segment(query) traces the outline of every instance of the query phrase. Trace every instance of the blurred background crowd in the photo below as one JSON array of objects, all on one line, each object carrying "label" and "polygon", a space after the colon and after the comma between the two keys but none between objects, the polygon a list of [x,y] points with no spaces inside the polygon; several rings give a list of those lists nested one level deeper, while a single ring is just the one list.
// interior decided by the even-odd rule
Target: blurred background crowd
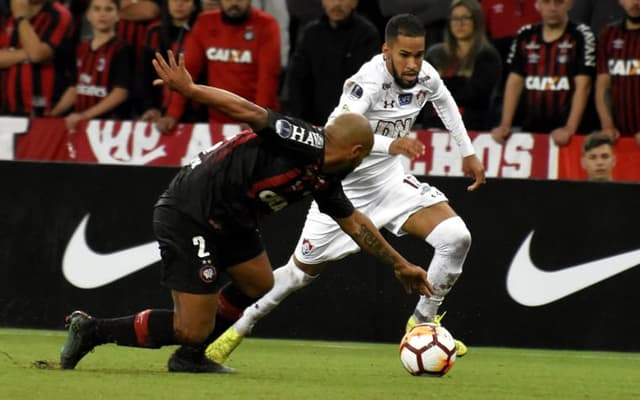
[{"label": "blurred background crowd", "polygon": [[[619,136],[632,136],[640,146],[640,0],[212,0],[0,0],[0,106],[2,115],[63,117],[71,131],[79,121],[98,118],[140,119],[154,123],[161,132],[170,132],[178,122],[231,122],[221,115],[152,84],[156,77],[150,61],[156,52],[184,53],[187,67],[195,81],[227,89],[254,102],[321,125],[337,103],[344,81],[382,48],[386,20],[399,13],[412,13],[423,19],[427,32],[426,60],[436,67],[456,100],[468,130],[490,132],[499,143],[516,130],[550,134],[559,146],[566,144],[572,135],[598,131],[615,142]],[[415,128],[438,128],[441,124],[432,109],[426,107]]]}]

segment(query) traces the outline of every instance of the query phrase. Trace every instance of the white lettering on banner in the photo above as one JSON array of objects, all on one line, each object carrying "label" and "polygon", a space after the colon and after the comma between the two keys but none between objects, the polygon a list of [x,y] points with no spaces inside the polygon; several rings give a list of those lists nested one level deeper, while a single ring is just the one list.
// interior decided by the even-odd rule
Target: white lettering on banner
[{"label": "white lettering on banner", "polygon": [[499,176],[502,162],[502,153],[503,149],[501,144],[497,143],[490,135],[482,134],[477,136],[473,142],[476,154],[484,163],[486,169],[485,174],[488,177],[495,177]]},{"label": "white lettering on banner", "polygon": [[504,162],[509,165],[502,166],[501,177],[518,178],[529,178],[532,174],[533,158],[532,154],[534,146],[534,138],[532,134],[521,133],[516,135],[511,135],[505,144],[503,158]]},{"label": "white lettering on banner", "polygon": [[88,140],[96,159],[101,163],[111,164],[144,165],[156,159],[167,155],[164,145],[159,145],[160,133],[152,123],[124,121],[120,124],[118,131],[114,131],[116,123],[110,120],[102,122],[92,119],[88,124],[86,130]]},{"label": "white lettering on banner", "polygon": [[[487,177],[527,178],[532,176],[533,168],[533,155],[535,140],[533,134],[524,134],[512,135],[504,146],[494,141],[489,133],[477,134],[473,142],[476,154],[484,164],[486,168],[485,172]],[[411,163],[408,159],[403,158],[404,167],[411,173],[416,175],[453,176],[462,176],[462,160],[456,145],[451,146],[449,134],[441,132],[433,132],[431,141],[433,151],[431,159],[431,170],[427,172],[425,161],[415,161]]]},{"label": "white lettering on banner", "polygon": [[0,159],[7,160],[15,160],[15,136],[17,135],[26,133],[29,123],[29,119],[21,117],[0,117]]},{"label": "white lettering on banner", "polygon": [[431,170],[427,173],[430,175],[457,176],[463,176],[462,165],[462,158],[456,145],[451,145],[449,133],[436,132],[432,132],[431,145],[433,150]]}]

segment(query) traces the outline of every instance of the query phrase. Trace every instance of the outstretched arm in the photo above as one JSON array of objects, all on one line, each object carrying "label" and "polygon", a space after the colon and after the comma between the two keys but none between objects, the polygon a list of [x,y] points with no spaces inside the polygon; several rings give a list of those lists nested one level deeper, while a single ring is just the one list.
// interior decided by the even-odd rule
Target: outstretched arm
[{"label": "outstretched arm", "polygon": [[268,125],[268,114],[267,110],[237,95],[225,90],[203,85],[195,85],[185,66],[184,55],[180,53],[177,65],[173,52],[169,50],[167,56],[168,62],[157,52],[153,64],[159,78],[154,81],[154,85],[163,85],[187,97],[205,105],[216,109],[231,118],[239,122],[244,122],[250,125],[253,130],[260,130]]},{"label": "outstretched arm", "polygon": [[373,255],[381,261],[385,263],[393,266],[395,276],[402,284],[406,292],[410,293],[414,290],[423,295],[429,296],[433,294],[433,289],[426,279],[426,271],[420,267],[410,263],[395,250],[383,237],[367,216],[356,210],[349,217],[336,219],[342,230],[351,236],[361,248]]}]

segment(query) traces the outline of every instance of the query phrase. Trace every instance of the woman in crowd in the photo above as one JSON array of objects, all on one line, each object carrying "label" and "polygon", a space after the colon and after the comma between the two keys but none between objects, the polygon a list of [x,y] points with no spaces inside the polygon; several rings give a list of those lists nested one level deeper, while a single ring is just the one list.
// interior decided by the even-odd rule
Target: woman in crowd
[{"label": "woman in crowd", "polygon": [[[482,9],[477,0],[454,0],[450,5],[449,20],[444,36],[444,42],[431,46],[428,50],[424,58],[437,69],[460,108],[465,125],[469,130],[485,130],[492,127],[492,104],[500,80],[502,63],[499,53],[489,42],[486,36],[484,19]],[[440,127],[441,122],[431,107],[425,107],[424,127]]]},{"label": "woman in crowd", "polygon": [[[143,57],[142,98],[144,112],[140,118],[148,122],[156,122],[161,119],[173,93],[169,89],[153,86],[153,80],[157,78],[157,74],[153,68],[151,60],[155,59],[155,52],[165,53],[170,49],[176,54],[181,53],[184,40],[197,16],[202,10],[201,0],[163,0],[161,10],[161,20],[148,27]],[[192,102],[190,110],[184,113],[184,122],[191,122],[206,121],[206,109]]]}]

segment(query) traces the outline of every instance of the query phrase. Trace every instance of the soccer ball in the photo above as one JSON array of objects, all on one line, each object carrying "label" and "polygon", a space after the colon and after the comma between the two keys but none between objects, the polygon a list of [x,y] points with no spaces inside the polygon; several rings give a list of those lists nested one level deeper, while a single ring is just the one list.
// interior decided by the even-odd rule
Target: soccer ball
[{"label": "soccer ball", "polygon": [[435,376],[439,377],[445,375],[453,366],[456,359],[456,348],[454,338],[444,327],[431,323],[425,323],[417,325],[404,335],[400,343],[400,358],[403,366],[409,373],[415,376]]}]

